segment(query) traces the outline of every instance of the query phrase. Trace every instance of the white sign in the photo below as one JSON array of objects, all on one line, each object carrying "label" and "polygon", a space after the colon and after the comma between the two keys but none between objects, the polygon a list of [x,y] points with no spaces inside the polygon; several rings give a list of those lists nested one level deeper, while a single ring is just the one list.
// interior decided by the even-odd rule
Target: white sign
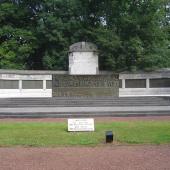
[{"label": "white sign", "polygon": [[68,119],[68,131],[94,131],[94,119],[90,118],[86,119]]}]

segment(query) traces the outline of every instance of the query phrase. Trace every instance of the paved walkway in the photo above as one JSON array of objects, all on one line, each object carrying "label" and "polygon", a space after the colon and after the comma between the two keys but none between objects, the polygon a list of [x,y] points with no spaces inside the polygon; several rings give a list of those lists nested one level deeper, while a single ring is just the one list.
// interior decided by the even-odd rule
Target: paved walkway
[{"label": "paved walkway", "polygon": [[89,147],[73,147],[51,148],[0,148],[0,170],[170,170],[170,145],[152,146],[119,146],[107,145],[109,146]]},{"label": "paved walkway", "polygon": [[24,107],[14,108],[16,107],[10,108],[0,108],[0,118],[5,118],[9,117],[14,118],[24,118],[46,117],[50,118],[55,117],[75,117],[82,117],[111,116],[139,116],[144,115],[148,116],[149,115],[170,115],[170,106],[130,106],[128,107]]},{"label": "paved walkway", "polygon": [[5,108],[0,108],[0,113],[9,113],[7,112],[16,113],[30,113],[35,112],[44,113],[59,112],[57,113],[68,112],[113,112],[130,111],[145,111],[143,112],[152,111],[170,111],[170,106],[130,106],[126,107],[126,106],[124,107],[29,107]]}]

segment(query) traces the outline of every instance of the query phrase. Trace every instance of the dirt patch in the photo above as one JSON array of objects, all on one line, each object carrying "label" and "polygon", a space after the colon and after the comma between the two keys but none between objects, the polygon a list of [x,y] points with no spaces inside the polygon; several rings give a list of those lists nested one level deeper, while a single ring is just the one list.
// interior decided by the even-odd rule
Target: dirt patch
[{"label": "dirt patch", "polygon": [[0,169],[3,170],[170,170],[170,145],[152,146],[143,146],[139,145],[135,146],[117,146],[111,145],[107,146],[89,147],[75,147],[41,148],[0,148]]}]

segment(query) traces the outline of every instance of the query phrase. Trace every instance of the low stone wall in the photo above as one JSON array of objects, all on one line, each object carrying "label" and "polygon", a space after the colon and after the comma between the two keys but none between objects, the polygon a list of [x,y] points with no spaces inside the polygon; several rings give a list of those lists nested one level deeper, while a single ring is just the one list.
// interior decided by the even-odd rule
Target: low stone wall
[{"label": "low stone wall", "polygon": [[155,72],[149,72],[143,73],[145,72],[135,73],[123,73],[119,74],[119,77],[121,86],[119,90],[119,96],[125,97],[128,96],[170,96],[170,71],[168,70],[162,70]]},{"label": "low stone wall", "polygon": [[0,96],[1,98],[6,97],[51,97],[52,95],[51,85],[52,75],[41,75],[28,74],[28,71],[27,74],[17,74],[13,73],[7,74],[0,74]]},{"label": "low stone wall", "polygon": [[[64,75],[68,75],[68,71],[37,71],[17,70],[0,70],[0,98],[9,97],[52,97],[52,76],[53,74]],[[121,97],[132,96],[170,96],[170,70],[165,70],[161,71],[145,73],[143,72],[133,73],[125,72],[119,74],[119,96]],[[112,72],[100,71],[99,75],[107,75],[112,74]]]}]

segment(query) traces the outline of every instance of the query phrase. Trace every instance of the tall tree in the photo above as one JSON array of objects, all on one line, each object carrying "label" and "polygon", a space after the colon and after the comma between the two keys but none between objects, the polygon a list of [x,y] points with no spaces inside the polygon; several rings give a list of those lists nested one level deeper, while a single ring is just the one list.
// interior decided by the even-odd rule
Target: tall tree
[{"label": "tall tree", "polygon": [[130,69],[152,69],[160,67],[170,67],[170,32],[169,9],[170,5],[168,0],[110,0],[32,0],[28,1],[24,0],[5,0],[0,2],[0,68],[6,68],[29,69],[67,69],[68,63],[68,49],[70,44],[80,41],[90,41],[96,44],[99,49],[99,53],[100,69],[120,71]]},{"label": "tall tree", "polygon": [[31,54],[33,54],[36,47],[36,38],[33,32],[31,31],[30,18],[28,9],[24,8],[21,7],[18,3],[11,1],[3,1],[5,2],[1,2],[0,7],[0,55],[0,68],[20,69],[24,69],[29,68],[27,64],[27,60]]}]

